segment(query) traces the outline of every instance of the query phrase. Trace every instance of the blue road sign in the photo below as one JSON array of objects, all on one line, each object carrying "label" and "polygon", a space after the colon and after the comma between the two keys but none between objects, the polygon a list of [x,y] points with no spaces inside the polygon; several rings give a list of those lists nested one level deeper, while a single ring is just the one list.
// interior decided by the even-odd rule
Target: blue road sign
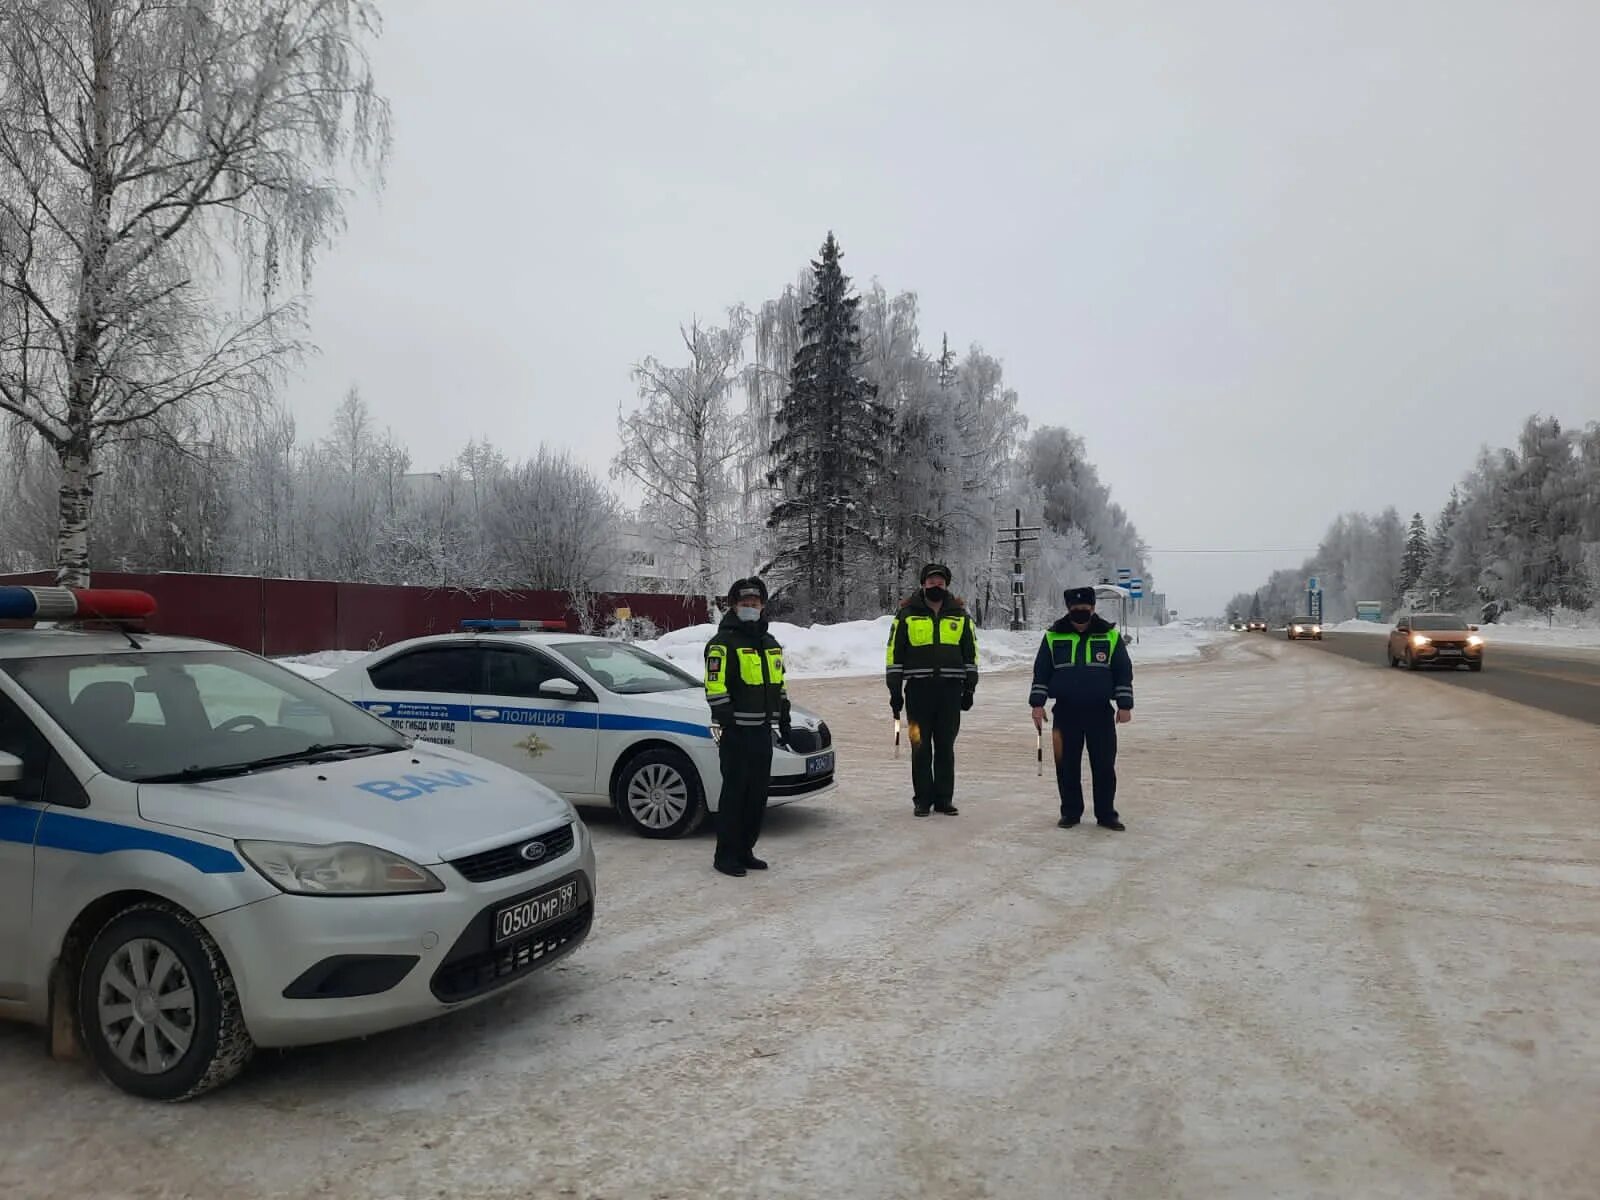
[{"label": "blue road sign", "polygon": [[1143,582],[1142,578],[1130,579],[1129,585],[1130,595],[1137,600],[1143,597]]},{"label": "blue road sign", "polygon": [[1308,584],[1308,591],[1314,593],[1320,591],[1319,581],[1319,577],[1310,577]]}]

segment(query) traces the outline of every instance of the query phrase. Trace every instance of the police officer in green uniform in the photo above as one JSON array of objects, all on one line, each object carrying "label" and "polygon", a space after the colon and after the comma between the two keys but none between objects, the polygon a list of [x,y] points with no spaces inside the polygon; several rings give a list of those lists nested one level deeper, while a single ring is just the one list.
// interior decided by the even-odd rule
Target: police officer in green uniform
[{"label": "police officer in green uniform", "polygon": [[780,740],[787,742],[791,729],[781,646],[769,631],[764,611],[769,592],[761,579],[753,577],[734,582],[728,593],[729,608],[705,651],[705,688],[717,733],[722,781],[717,817],[716,871],[739,878],[769,865],[754,855],[767,804],[773,749],[773,726],[777,725]]},{"label": "police officer in green uniform", "polygon": [[892,711],[897,720],[905,710],[912,749],[913,815],[924,818],[932,811],[954,816],[954,743],[960,728],[961,712],[971,709],[978,680],[977,647],[974,624],[960,599],[949,593],[950,569],[942,563],[928,563],[920,572],[921,589],[904,602],[892,622],[887,645],[886,676]]},{"label": "police officer in green uniform", "polygon": [[1115,807],[1117,735],[1116,725],[1131,722],[1134,708],[1132,662],[1119,630],[1095,614],[1096,595],[1092,586],[1065,590],[1067,614],[1046,631],[1036,658],[1029,700],[1036,729],[1042,730],[1045,702],[1055,700],[1052,738],[1060,803],[1059,828],[1076,827],[1083,815],[1082,756],[1087,745],[1092,775],[1095,818],[1101,827],[1117,831],[1125,830]]}]

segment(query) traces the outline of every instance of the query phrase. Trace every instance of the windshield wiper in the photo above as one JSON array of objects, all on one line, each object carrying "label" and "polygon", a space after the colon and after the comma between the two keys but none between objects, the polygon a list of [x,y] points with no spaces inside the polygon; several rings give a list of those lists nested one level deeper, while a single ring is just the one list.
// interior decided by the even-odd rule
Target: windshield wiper
[{"label": "windshield wiper", "polygon": [[351,742],[347,743],[317,743],[299,750],[236,763],[207,766],[191,765],[175,772],[141,777],[139,782],[157,783],[164,782],[190,782],[238,776],[260,770],[306,762],[325,761],[340,756],[359,752],[388,753],[397,752],[408,747],[374,742]]}]

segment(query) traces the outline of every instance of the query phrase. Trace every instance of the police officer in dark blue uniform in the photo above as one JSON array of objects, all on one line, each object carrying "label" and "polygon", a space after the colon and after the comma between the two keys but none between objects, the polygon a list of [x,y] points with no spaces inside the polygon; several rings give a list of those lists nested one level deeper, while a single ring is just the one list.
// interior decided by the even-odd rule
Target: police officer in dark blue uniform
[{"label": "police officer in dark blue uniform", "polygon": [[1072,828],[1083,816],[1082,755],[1087,746],[1093,780],[1093,802],[1097,823],[1108,830],[1125,830],[1115,808],[1117,735],[1116,726],[1133,720],[1133,665],[1120,631],[1095,613],[1096,594],[1092,586],[1065,590],[1067,614],[1047,629],[1036,657],[1030,701],[1035,728],[1042,731],[1046,700],[1055,699],[1052,739],[1060,804],[1059,828]]}]

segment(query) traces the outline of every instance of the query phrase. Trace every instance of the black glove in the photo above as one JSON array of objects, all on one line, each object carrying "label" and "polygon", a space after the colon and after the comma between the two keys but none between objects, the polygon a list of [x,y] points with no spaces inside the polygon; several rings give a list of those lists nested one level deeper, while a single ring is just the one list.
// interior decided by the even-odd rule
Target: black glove
[{"label": "black glove", "polygon": [[891,711],[894,719],[899,720],[903,710],[903,704],[899,699],[891,698]]},{"label": "black glove", "polygon": [[961,709],[964,713],[972,708],[974,701],[974,694],[969,692],[963,694],[961,705]]},{"label": "black glove", "polygon": [[777,744],[787,749],[790,749],[790,740],[792,733],[792,725],[789,721],[785,720],[779,723]]}]

